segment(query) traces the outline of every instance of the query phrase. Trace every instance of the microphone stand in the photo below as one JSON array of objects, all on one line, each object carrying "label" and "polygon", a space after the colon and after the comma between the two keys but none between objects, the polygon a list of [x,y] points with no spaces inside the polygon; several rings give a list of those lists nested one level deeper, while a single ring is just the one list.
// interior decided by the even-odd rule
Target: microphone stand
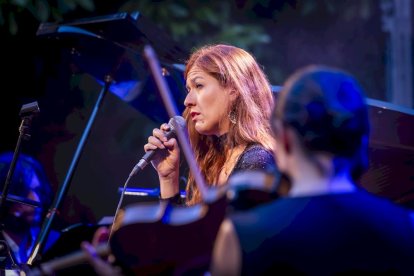
[{"label": "microphone stand", "polygon": [[109,74],[105,78],[103,87],[94,106],[93,110],[82,135],[71,163],[63,183],[58,192],[57,196],[54,201],[52,206],[49,210],[45,220],[43,224],[27,262],[28,265],[32,265],[36,260],[42,251],[44,247],[54,218],[66,193],[78,162],[81,154],[85,145],[93,124],[97,115],[99,109],[102,104],[104,97],[107,93],[112,82],[112,78]]},{"label": "microphone stand", "polygon": [[112,226],[110,229],[109,237],[107,243],[108,246],[114,231],[114,226],[117,221],[119,212],[122,205],[124,196],[128,186],[131,179],[136,173],[137,172],[135,168],[135,166],[132,171],[130,173],[126,181],[125,182],[123,187],[121,193],[115,213],[113,220]]},{"label": "microphone stand", "polygon": [[[21,109],[19,114],[22,118],[21,123],[19,129],[19,134],[13,156],[4,185],[0,199],[0,221],[4,221],[4,218],[8,215],[5,213],[6,209],[6,202],[11,182],[15,169],[19,154],[21,149],[21,145],[23,140],[29,140],[31,136],[30,131],[31,123],[34,116],[38,114],[40,110],[36,101],[31,103],[23,105]],[[6,240],[0,240],[0,252],[4,251],[11,259],[13,267],[17,266],[11,255],[9,251],[9,247]],[[3,223],[0,223],[0,231],[4,231],[4,227]],[[18,200],[12,200],[18,203],[21,202]]]}]

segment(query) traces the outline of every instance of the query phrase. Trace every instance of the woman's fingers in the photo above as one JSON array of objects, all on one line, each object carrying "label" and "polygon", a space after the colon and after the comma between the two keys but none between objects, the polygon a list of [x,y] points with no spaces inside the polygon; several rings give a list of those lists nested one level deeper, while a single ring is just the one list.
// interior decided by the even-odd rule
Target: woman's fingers
[{"label": "woman's fingers", "polygon": [[158,129],[153,129],[153,136],[164,142],[168,140],[166,136],[166,132],[162,130]]},{"label": "woman's fingers", "polygon": [[165,123],[161,125],[160,128],[163,132],[168,132],[170,129],[170,125],[166,123]]},{"label": "woman's fingers", "polygon": [[166,148],[170,150],[172,150],[174,147],[176,143],[176,139],[175,138],[171,138],[171,139],[163,143]]},{"label": "woman's fingers", "polygon": [[154,150],[158,148],[158,147],[152,144],[148,143],[144,145],[144,151],[146,152],[150,150]]},{"label": "woman's fingers", "polygon": [[150,144],[156,148],[150,148],[153,149],[159,148],[164,149],[165,147],[162,141],[161,141],[157,138],[153,136],[150,136],[148,139],[148,144]]},{"label": "woman's fingers", "polygon": [[150,150],[154,150],[158,148],[163,149],[167,148],[165,147],[172,148],[175,143],[176,142],[171,140],[173,139],[168,140],[166,136],[166,132],[170,130],[170,126],[167,124],[161,124],[160,129],[156,128],[153,129],[153,135],[148,137],[148,143],[144,145],[144,149],[146,152]]}]

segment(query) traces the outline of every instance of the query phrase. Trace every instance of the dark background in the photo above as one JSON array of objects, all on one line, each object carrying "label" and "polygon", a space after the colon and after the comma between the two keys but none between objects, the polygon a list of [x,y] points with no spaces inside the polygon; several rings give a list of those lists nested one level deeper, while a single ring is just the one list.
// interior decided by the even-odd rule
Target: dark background
[{"label": "dark background", "polygon": [[[80,139],[102,86],[100,82],[77,65],[67,52],[50,40],[40,39],[35,35],[41,22],[59,22],[112,14],[122,11],[139,11],[155,25],[147,29],[150,33],[156,26],[173,39],[183,52],[188,52],[201,45],[218,42],[229,43],[242,47],[252,52],[263,67],[273,85],[281,85],[284,79],[297,68],[312,63],[325,64],[340,67],[354,74],[360,81],[370,98],[387,101],[387,74],[388,36],[382,29],[380,1],[325,1],[321,0],[283,1],[95,1],[36,1],[0,3],[1,12],[0,21],[1,50],[0,57],[2,67],[1,82],[1,151],[14,150],[17,139],[20,120],[18,113],[23,104],[37,100],[42,113],[33,122],[31,140],[23,143],[22,151],[38,158],[44,166],[55,191],[60,187],[64,180]],[[80,222],[95,222],[104,216],[110,216],[114,214],[118,199],[117,188],[123,185],[130,171],[143,153],[143,145],[153,129],[163,122],[164,107],[160,104],[153,104],[156,91],[148,84],[135,104],[123,101],[113,93],[108,93],[104,100],[76,169],[58,219],[57,228]],[[388,182],[379,187],[369,186],[372,191],[395,200],[400,199],[412,190],[414,178],[410,175],[404,179],[404,189],[393,189]],[[131,180],[131,187],[158,188],[158,179],[154,170],[149,167]],[[401,161],[409,169],[413,156],[412,141],[404,142],[403,152],[392,157],[393,162]],[[387,159],[387,151],[383,152],[383,148],[371,147],[371,154],[382,160]],[[183,91],[173,88],[178,106],[182,106]],[[379,125],[384,123],[385,119],[378,119],[374,132],[378,136],[383,135]],[[127,197],[126,203],[145,200],[137,197]],[[385,165],[374,163],[370,167],[380,166],[380,177],[387,172],[381,171]],[[110,51],[102,56],[103,62],[114,53]],[[389,125],[395,127],[400,121],[395,117]],[[183,59],[177,57],[176,63],[184,63]],[[180,87],[180,80],[176,79],[174,84]],[[378,110],[372,110],[372,116],[377,114]],[[374,182],[379,179],[371,176]]]}]

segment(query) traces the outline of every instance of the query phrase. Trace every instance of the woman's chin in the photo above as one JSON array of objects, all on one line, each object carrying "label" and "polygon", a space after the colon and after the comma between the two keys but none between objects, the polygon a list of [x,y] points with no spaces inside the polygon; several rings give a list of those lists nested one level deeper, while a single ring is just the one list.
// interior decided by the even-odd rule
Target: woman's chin
[{"label": "woman's chin", "polygon": [[195,126],[195,130],[201,135],[213,135],[212,131],[209,129],[208,129],[201,125],[197,124]]}]

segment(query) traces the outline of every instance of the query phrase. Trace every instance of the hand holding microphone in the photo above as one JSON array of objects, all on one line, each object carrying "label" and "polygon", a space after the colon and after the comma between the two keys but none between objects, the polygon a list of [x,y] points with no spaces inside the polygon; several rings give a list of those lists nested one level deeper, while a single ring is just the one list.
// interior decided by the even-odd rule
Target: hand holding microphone
[{"label": "hand holding microphone", "polygon": [[169,124],[162,124],[159,130],[158,128],[153,130],[153,134],[148,139],[148,143],[144,145],[145,155],[141,159],[136,166],[139,169],[143,169],[150,161],[157,171],[160,177],[168,177],[172,172],[178,171],[180,151],[176,139],[176,129],[180,128],[184,129],[186,126],[184,118],[180,116],[175,116],[169,120]]}]

